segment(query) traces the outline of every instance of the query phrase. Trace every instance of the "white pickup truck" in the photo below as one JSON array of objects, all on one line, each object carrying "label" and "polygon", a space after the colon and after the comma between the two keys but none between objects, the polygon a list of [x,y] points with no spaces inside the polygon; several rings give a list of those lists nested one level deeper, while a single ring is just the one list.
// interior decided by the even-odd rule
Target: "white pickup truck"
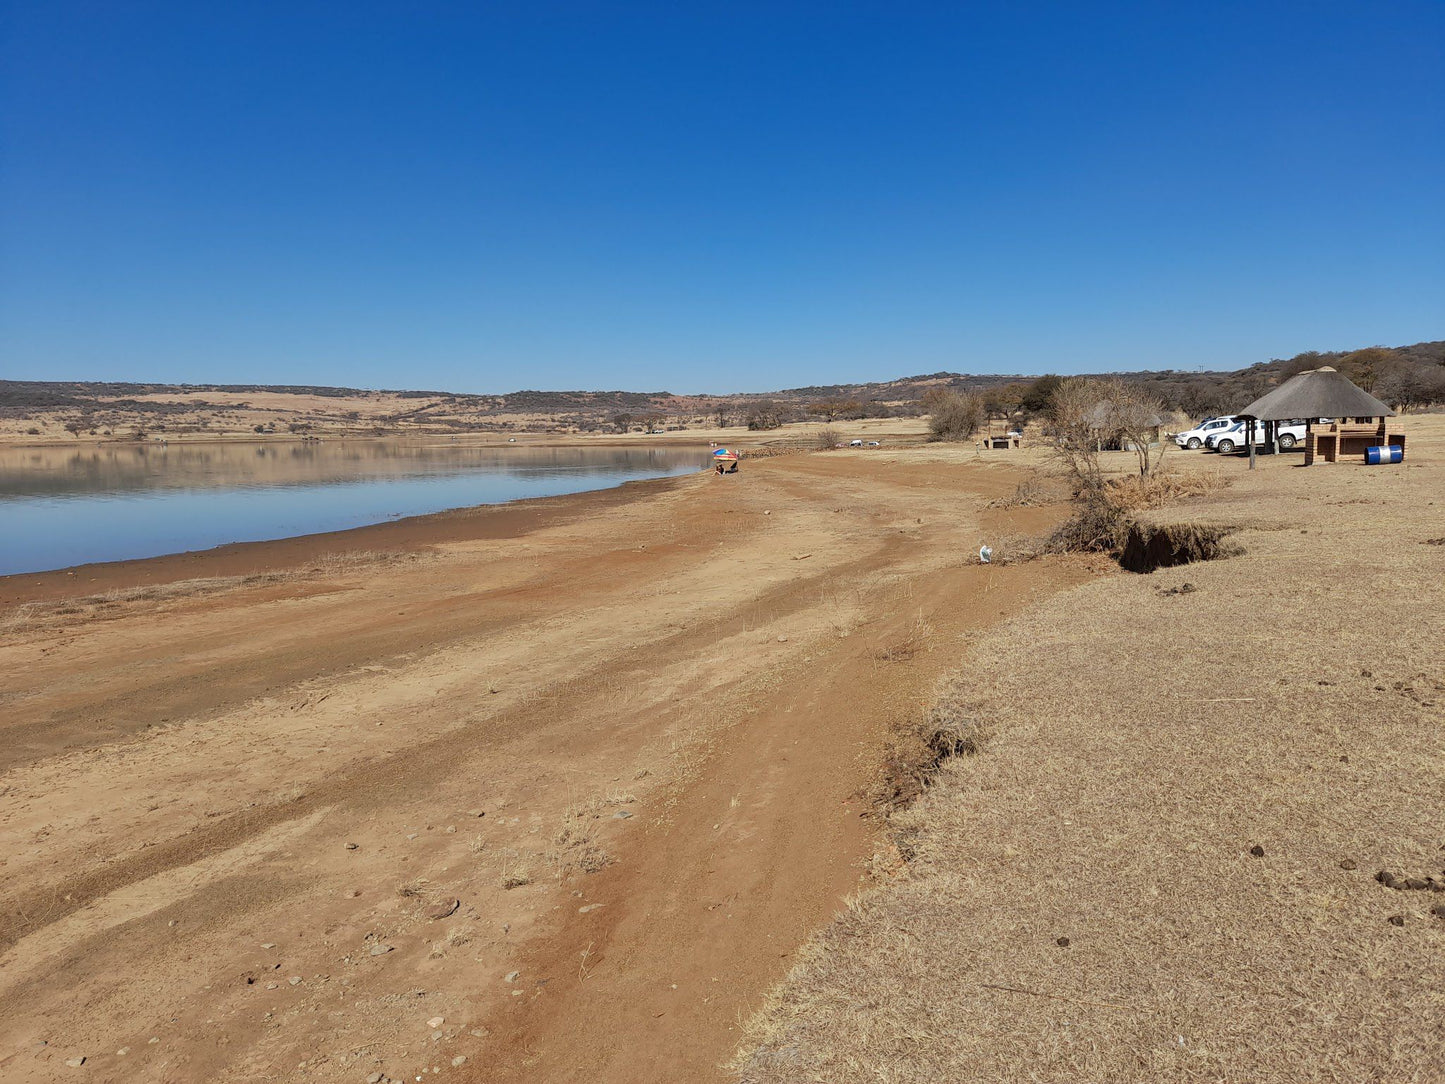
[{"label": "white pickup truck", "polygon": [[[1226,428],[1215,430],[1205,437],[1205,447],[1223,454],[1230,454],[1248,445],[1247,421],[1234,421]],[[1276,423],[1276,439],[1281,450],[1291,450],[1306,439],[1306,423],[1302,420]],[[1255,422],[1255,446],[1260,447],[1268,445],[1264,422]]]},{"label": "white pickup truck", "polygon": [[1219,434],[1232,425],[1236,419],[1232,414],[1218,417],[1204,419],[1199,425],[1176,435],[1173,440],[1180,448],[1197,449],[1203,446],[1208,436]]}]

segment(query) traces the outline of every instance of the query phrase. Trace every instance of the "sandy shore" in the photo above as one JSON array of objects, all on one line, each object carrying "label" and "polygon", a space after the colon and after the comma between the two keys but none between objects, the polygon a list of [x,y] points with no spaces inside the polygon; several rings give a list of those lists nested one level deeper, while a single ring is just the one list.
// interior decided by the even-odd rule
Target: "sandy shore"
[{"label": "sandy shore", "polygon": [[9,1081],[52,1080],[81,1056],[88,1079],[362,1081],[375,1072],[410,1081],[426,1070],[470,1080],[711,1080],[737,1042],[738,1022],[788,969],[791,952],[857,887],[876,840],[863,798],[891,729],[914,718],[975,636],[1010,612],[1091,575],[1078,561],[984,568],[965,561],[982,540],[1045,530],[1062,507],[989,508],[1020,481],[1017,467],[937,448],[789,457],[750,464],[738,477],[695,476],[304,538],[0,580],[0,750],[0,1063]]}]

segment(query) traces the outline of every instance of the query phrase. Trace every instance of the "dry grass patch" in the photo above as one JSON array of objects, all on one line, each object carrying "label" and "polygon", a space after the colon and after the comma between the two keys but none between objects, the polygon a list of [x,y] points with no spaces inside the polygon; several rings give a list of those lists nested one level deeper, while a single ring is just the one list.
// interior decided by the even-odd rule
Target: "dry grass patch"
[{"label": "dry grass patch", "polygon": [[1003,509],[1040,506],[1054,503],[1066,498],[1067,494],[1058,491],[1057,486],[1052,486],[1035,473],[1018,484],[1011,495],[989,501],[985,507]]},{"label": "dry grass patch", "polygon": [[631,792],[611,787],[603,795],[569,805],[563,815],[563,824],[553,836],[550,849],[543,856],[559,880],[575,873],[594,874],[611,863],[612,857],[596,840],[600,827],[599,822],[606,816],[631,816],[618,808],[638,800]]},{"label": "dry grass patch", "polygon": [[935,631],[934,625],[920,609],[915,616],[898,635],[879,647],[874,653],[874,657],[882,661],[899,662],[910,660],[920,653],[931,649],[931,644]]},{"label": "dry grass patch", "polygon": [[906,850],[907,874],[860,896],[801,952],[793,972],[751,1021],[733,1072],[747,1084],[975,1081],[1086,1084],[1118,1081],[1263,1082],[1437,1079],[1445,1005],[1445,906],[1430,888],[1445,875],[1439,796],[1445,793],[1445,663],[1437,634],[1445,607],[1445,548],[1420,545],[1440,515],[1445,446],[1420,442],[1415,469],[1295,468],[1286,460],[1241,478],[1194,511],[1199,526],[1234,524],[1248,548],[1237,560],[1199,564],[1184,570],[1102,578],[1023,613],[980,645],[937,712],[988,721],[986,742],[966,732],[977,755],[933,757],[928,726],[897,756],[890,833]]},{"label": "dry grass patch", "polygon": [[952,757],[977,754],[983,739],[983,733],[976,714],[957,688],[942,695],[932,707],[912,724],[896,730],[888,746],[876,780],[867,797],[875,808],[885,813],[891,813],[909,807],[934,783],[944,762]]}]

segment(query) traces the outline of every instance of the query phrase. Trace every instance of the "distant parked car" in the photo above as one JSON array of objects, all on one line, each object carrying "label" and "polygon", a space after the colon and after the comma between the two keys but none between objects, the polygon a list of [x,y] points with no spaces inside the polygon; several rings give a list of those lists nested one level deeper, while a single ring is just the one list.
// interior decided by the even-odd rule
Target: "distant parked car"
[{"label": "distant parked car", "polygon": [[[1210,433],[1205,439],[1205,446],[1222,454],[1230,454],[1248,445],[1247,421],[1235,421],[1226,429]],[[1305,440],[1306,426],[1304,421],[1292,421],[1276,424],[1276,438],[1281,450],[1289,450]],[[1255,422],[1255,446],[1267,446],[1264,423]]]},{"label": "distant parked car", "polygon": [[848,447],[862,447],[865,443],[860,439],[853,439],[848,442]]},{"label": "distant parked car", "polygon": [[1176,435],[1174,441],[1180,448],[1197,449],[1205,445],[1209,436],[1218,435],[1235,423],[1235,416],[1228,415],[1204,419],[1199,425]]},{"label": "distant parked car", "polygon": [[875,441],[868,441],[866,446],[871,447],[877,447],[881,446],[879,441],[873,440]]}]

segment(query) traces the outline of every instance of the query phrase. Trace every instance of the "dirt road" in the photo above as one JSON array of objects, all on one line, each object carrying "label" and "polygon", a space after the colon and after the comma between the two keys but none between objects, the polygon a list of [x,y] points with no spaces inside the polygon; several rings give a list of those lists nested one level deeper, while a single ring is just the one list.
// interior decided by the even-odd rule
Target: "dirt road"
[{"label": "dirt road", "polygon": [[788,968],[788,956],[858,882],[874,841],[863,798],[891,727],[912,719],[979,629],[1085,574],[1074,563],[979,567],[964,560],[984,540],[1045,529],[1059,508],[987,508],[1019,482],[1015,470],[945,449],[799,456],[749,463],[738,477],[699,476],[613,492],[157,562],[0,581],[0,1064],[6,1079],[313,1080],[419,1079],[644,1081],[716,1079],[741,1017]]}]

